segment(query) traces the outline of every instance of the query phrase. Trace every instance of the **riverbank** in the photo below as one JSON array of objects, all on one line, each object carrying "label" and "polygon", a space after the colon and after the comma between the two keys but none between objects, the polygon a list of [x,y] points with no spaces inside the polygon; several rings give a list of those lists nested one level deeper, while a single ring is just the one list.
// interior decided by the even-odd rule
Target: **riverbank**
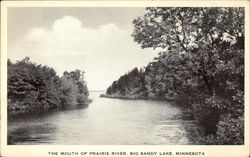
[{"label": "riverbank", "polygon": [[7,108],[8,112],[23,112],[40,111],[38,110],[44,111],[57,108],[62,108],[70,106],[80,106],[89,105],[93,101],[92,99],[88,99],[83,103],[73,103],[70,105],[63,105],[47,104],[48,103],[44,104],[39,103],[27,104],[29,103],[23,104],[25,103],[16,101],[14,102],[9,99],[8,102],[8,106]]},{"label": "riverbank", "polygon": [[124,99],[139,100],[146,100],[159,101],[163,101],[174,102],[174,99],[168,98],[170,99],[163,98],[165,99],[155,98],[149,97],[145,97],[138,95],[115,95],[101,94],[100,97],[110,98],[117,99]]}]

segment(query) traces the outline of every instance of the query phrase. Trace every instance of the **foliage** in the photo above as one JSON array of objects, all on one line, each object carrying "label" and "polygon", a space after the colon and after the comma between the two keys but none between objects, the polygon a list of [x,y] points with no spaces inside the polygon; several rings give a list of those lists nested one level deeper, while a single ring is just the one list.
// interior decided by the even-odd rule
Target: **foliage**
[{"label": "foliage", "polygon": [[81,71],[77,69],[77,70],[69,72],[65,71],[64,73],[64,77],[67,79],[72,79],[73,82],[77,87],[79,89],[79,93],[83,94],[88,96],[89,94],[86,82],[84,80],[84,76],[85,72],[83,71]]},{"label": "foliage", "polygon": [[[239,122],[243,126],[243,121],[239,120],[243,117],[244,111],[244,12],[244,8],[184,8],[174,7],[168,8],[154,7],[152,8],[146,8],[147,12],[141,17],[136,18],[133,22],[134,24],[134,31],[132,35],[135,41],[143,48],[153,48],[160,51],[159,55],[150,63],[146,66],[140,75],[141,81],[140,88],[144,93],[139,95],[145,95],[150,98],[165,99],[173,99],[179,104],[191,110],[201,126],[205,136],[211,137],[212,136],[221,139],[217,142],[236,144],[241,143],[232,141],[226,142],[226,137],[222,136],[222,130],[226,128],[233,135],[235,130],[241,130],[239,126],[235,124]],[[130,84],[135,81],[130,73],[125,76],[131,79],[127,82],[116,80],[110,88],[116,87],[114,91],[109,89],[106,93],[111,94],[118,93],[122,94],[121,91],[127,88],[134,92],[134,88]],[[221,115],[230,115],[229,121],[224,121]],[[243,136],[237,136],[237,141],[242,141]]]},{"label": "foliage", "polygon": [[216,134],[204,135],[204,133],[201,129],[197,128],[191,128],[189,131],[189,133],[193,142],[193,143],[201,145],[240,145],[244,144],[244,119],[243,117],[239,118],[234,118],[229,114],[225,115],[220,116],[222,117],[218,124],[217,123],[218,131],[217,130]]},{"label": "foliage", "polygon": [[122,96],[131,95],[139,95],[142,97],[144,95],[140,95],[145,88],[143,84],[144,82],[143,75],[143,71],[141,68],[140,71],[136,68],[135,68],[126,74],[122,76],[116,81],[115,80],[109,88],[108,88],[106,93],[110,95],[118,95]]},{"label": "foliage", "polygon": [[75,103],[83,104],[88,101],[88,96],[89,94],[86,82],[84,80],[84,72],[82,72],[79,70],[69,72],[65,71],[61,79],[63,83],[62,90],[62,95],[61,97],[63,101],[61,102],[65,105]]},{"label": "foliage", "polygon": [[[77,103],[77,94],[82,95],[85,99],[81,99],[81,103],[88,98],[88,90],[82,74],[81,75],[80,69],[69,73],[71,74],[69,78],[65,76],[59,78],[54,69],[50,68],[46,66],[39,65],[32,63],[28,57],[27,57],[22,60],[15,63],[13,63],[8,59],[8,108],[12,110],[30,110],[46,108],[52,108],[57,107],[68,104],[72,104]],[[78,74],[78,78],[75,78],[75,73]]]}]

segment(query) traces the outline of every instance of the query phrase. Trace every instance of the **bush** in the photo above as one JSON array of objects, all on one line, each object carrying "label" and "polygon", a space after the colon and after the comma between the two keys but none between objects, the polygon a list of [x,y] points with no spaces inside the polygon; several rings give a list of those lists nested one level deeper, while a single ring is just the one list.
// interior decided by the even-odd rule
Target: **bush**
[{"label": "bush", "polygon": [[84,104],[88,101],[88,97],[84,94],[78,94],[77,97],[77,103],[80,104]]},{"label": "bush", "polygon": [[191,141],[195,144],[206,145],[240,145],[244,144],[244,121],[243,117],[236,118],[232,118],[231,115],[226,114],[221,116],[221,120],[218,122],[217,126],[217,130],[215,134],[204,134],[205,130],[200,127],[191,128],[187,128],[188,133],[188,137],[189,135]]}]

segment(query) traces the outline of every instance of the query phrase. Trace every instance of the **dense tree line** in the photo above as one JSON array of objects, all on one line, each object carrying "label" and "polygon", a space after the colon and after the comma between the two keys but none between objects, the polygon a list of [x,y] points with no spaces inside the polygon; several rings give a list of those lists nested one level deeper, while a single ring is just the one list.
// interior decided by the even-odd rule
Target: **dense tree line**
[{"label": "dense tree line", "polygon": [[145,91],[144,78],[144,74],[143,69],[137,70],[139,69],[135,68],[133,70],[122,76],[116,81],[113,82],[111,86],[107,89],[106,93],[109,95],[124,96],[134,96],[138,98],[141,98],[143,95]]},{"label": "dense tree line", "polygon": [[244,30],[244,8],[173,8],[146,8],[147,12],[141,17],[136,18],[133,22],[134,24],[134,31],[132,35],[135,41],[143,48],[153,48],[160,51],[159,55],[155,59],[136,75],[134,80],[131,72],[123,76],[112,84],[107,90],[107,94],[114,95],[130,96],[128,91],[133,91],[132,95],[136,93],[143,98],[173,99],[179,104],[183,106],[192,113],[194,117],[199,123],[201,129],[196,129],[191,131],[195,138],[197,144],[244,144],[244,39],[245,35]]},{"label": "dense tree line", "polygon": [[8,99],[8,110],[32,110],[50,108],[60,107],[65,106],[76,104],[82,104],[87,103],[91,100],[88,99],[88,89],[84,80],[84,72],[77,70],[70,72],[65,71],[62,77],[59,77],[56,73],[54,69],[46,66],[39,65],[32,63],[28,57],[27,57],[22,60],[15,63],[12,63],[9,59],[7,64],[8,72],[8,81],[7,85]]}]

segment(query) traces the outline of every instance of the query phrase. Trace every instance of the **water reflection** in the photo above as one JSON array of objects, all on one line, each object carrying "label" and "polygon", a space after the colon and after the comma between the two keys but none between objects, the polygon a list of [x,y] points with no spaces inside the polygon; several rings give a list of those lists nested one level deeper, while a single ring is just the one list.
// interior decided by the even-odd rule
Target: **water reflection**
[{"label": "water reflection", "polygon": [[[18,144],[43,144],[43,143],[47,144],[52,143],[53,140],[55,140],[54,134],[58,131],[58,127],[52,123],[48,122],[51,117],[52,119],[54,114],[58,114],[58,112],[68,112],[81,109],[84,109],[88,107],[88,104],[81,104],[83,105],[69,106],[60,108],[50,109],[45,110],[28,112],[26,111],[20,111],[12,112],[8,113],[8,136],[7,140],[9,145]],[[45,122],[48,121],[47,123]]]},{"label": "water reflection", "polygon": [[97,96],[101,93],[90,93],[93,101],[89,106],[77,106],[60,109],[56,109],[43,112],[23,113],[13,113],[8,116],[8,144],[60,144],[64,145],[68,144],[107,145],[111,144],[128,145],[133,145],[148,144],[152,145],[157,144],[191,144],[187,137],[185,127],[194,125],[192,121],[187,119],[183,119],[183,111],[179,108],[171,105],[165,102],[137,100],[126,100],[114,99],[100,98]]},{"label": "water reflection", "polygon": [[50,143],[53,139],[53,137],[49,135],[55,131],[56,131],[56,129],[55,127],[47,126],[38,126],[36,125],[32,126],[21,126],[17,128],[9,134],[8,139],[8,144],[19,144],[20,141],[23,144],[33,144]]}]

